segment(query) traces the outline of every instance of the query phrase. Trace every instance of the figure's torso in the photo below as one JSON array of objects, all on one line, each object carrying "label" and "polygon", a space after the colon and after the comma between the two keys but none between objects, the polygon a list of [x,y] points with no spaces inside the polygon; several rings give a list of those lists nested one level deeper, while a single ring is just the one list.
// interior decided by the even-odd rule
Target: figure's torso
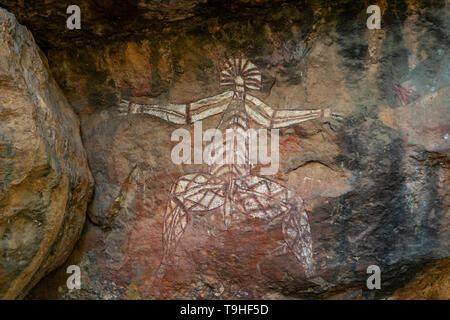
[{"label": "figure's torso", "polygon": [[[222,133],[223,139],[223,144],[222,149],[217,151],[223,154],[224,164],[214,164],[209,167],[210,173],[219,178],[230,180],[250,174],[250,167],[248,149],[249,140],[248,142],[247,130],[249,129],[249,120],[245,108],[245,92],[235,92],[234,98],[223,113],[222,118],[217,128]],[[227,164],[227,144],[232,147],[231,152],[233,156],[233,161]],[[234,135],[230,134],[232,131]]]}]

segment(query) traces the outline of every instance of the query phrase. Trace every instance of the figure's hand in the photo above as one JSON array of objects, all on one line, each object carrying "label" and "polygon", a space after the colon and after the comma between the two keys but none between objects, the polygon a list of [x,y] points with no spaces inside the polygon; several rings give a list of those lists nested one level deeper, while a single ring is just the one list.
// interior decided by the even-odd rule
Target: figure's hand
[{"label": "figure's hand", "polygon": [[125,116],[129,115],[130,111],[130,102],[128,100],[122,99],[121,98],[119,105],[118,111],[120,116]]},{"label": "figure's hand", "polygon": [[328,108],[323,110],[323,117],[325,121],[329,120],[333,120],[341,122],[344,118],[344,115],[339,113],[333,112]]},{"label": "figure's hand", "polygon": [[331,130],[336,131],[344,119],[344,115],[339,113],[333,112],[328,108],[327,109],[323,109],[323,123],[328,125],[331,129]]}]

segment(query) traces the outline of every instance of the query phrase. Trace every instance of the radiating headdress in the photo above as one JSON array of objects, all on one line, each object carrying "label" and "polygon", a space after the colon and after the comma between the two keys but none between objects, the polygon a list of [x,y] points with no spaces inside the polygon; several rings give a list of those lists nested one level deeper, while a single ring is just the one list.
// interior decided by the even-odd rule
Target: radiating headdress
[{"label": "radiating headdress", "polygon": [[252,90],[261,90],[262,80],[261,72],[258,69],[253,63],[248,60],[244,58],[236,58],[232,59],[228,59],[225,63],[225,68],[220,74],[220,86],[231,86],[235,87],[237,91]]}]

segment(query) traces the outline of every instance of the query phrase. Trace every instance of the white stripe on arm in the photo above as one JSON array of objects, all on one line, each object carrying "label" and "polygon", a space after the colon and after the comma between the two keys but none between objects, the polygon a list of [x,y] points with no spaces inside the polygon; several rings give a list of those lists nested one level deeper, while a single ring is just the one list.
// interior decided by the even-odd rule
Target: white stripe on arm
[{"label": "white stripe on arm", "polygon": [[248,114],[255,122],[267,128],[280,128],[310,120],[316,119],[322,117],[323,113],[322,109],[312,110],[284,109],[273,109],[257,98],[247,94],[245,106]]},{"label": "white stripe on arm", "polygon": [[121,100],[119,111],[123,114],[146,114],[157,117],[166,121],[177,124],[189,124],[223,112],[231,101],[233,97],[233,91],[228,91],[221,94],[203,99],[198,101],[186,104],[174,104],[170,103],[166,105],[158,105],[142,104]]}]

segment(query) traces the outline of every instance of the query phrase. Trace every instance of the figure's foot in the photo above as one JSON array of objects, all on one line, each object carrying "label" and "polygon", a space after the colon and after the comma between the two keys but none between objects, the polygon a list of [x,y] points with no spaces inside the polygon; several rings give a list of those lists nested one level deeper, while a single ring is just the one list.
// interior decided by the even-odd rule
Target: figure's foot
[{"label": "figure's foot", "polygon": [[168,265],[162,262],[161,262],[153,272],[151,278],[145,281],[146,288],[144,290],[144,297],[153,296],[157,298],[158,298],[161,292],[161,290],[163,283],[163,279],[165,275]]}]

